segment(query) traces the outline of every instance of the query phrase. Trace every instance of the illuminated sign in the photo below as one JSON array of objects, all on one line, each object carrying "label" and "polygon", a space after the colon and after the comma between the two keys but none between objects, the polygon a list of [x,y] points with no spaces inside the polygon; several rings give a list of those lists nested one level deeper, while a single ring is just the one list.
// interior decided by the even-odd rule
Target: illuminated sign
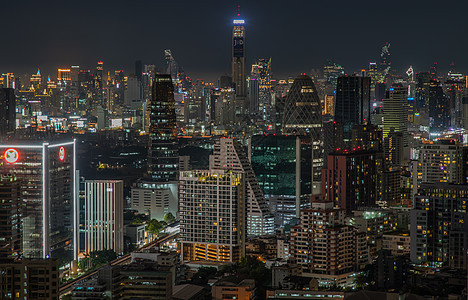
[{"label": "illuminated sign", "polygon": [[19,154],[17,150],[12,148],[8,148],[4,153],[4,158],[7,163],[11,163],[12,164],[19,160]]},{"label": "illuminated sign", "polygon": [[233,24],[237,25],[241,25],[245,24],[245,20],[237,19],[238,20],[233,20]]},{"label": "illuminated sign", "polygon": [[65,149],[62,145],[59,149],[59,157],[60,161],[63,161],[65,157]]}]

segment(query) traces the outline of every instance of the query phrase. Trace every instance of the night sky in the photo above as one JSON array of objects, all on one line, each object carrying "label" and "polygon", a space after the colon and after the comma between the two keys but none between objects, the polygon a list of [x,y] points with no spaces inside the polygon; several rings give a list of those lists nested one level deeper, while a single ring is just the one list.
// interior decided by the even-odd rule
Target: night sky
[{"label": "night sky", "polygon": [[[97,60],[104,60],[105,68],[122,69],[132,73],[135,60],[141,59],[145,65],[152,63],[162,67],[164,63],[164,49],[171,49],[177,61],[191,77],[213,80],[223,73],[230,73],[230,67],[232,19],[235,15],[237,2],[221,0],[198,1],[186,0],[114,0],[24,1],[2,1],[2,31],[0,53],[0,72],[31,73],[40,67],[44,74],[56,77],[56,68],[76,65],[93,69]],[[435,60],[439,63],[440,69],[447,70],[450,62],[454,61],[457,71],[468,72],[468,62],[465,58],[468,45],[468,1],[420,1],[336,0],[332,1],[294,0],[283,1],[245,0],[241,2],[241,12],[246,21],[246,44],[247,66],[260,57],[272,57],[272,68],[276,77],[295,75],[322,66],[328,58],[343,64],[346,70],[351,73],[367,66],[368,62],[377,60],[382,46],[387,41],[391,41],[393,66],[400,72],[413,65],[416,72],[427,70]]]}]

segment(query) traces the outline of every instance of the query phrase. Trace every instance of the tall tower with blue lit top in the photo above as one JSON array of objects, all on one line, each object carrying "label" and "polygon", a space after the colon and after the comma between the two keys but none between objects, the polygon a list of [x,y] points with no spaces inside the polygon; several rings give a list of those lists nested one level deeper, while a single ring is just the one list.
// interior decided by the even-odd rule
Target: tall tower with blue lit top
[{"label": "tall tower with blue lit top", "polygon": [[236,99],[236,106],[235,111],[236,115],[248,113],[246,112],[247,106],[247,90],[245,70],[245,20],[240,17],[240,14],[238,10],[236,19],[233,20],[232,45],[232,80],[234,84]]}]

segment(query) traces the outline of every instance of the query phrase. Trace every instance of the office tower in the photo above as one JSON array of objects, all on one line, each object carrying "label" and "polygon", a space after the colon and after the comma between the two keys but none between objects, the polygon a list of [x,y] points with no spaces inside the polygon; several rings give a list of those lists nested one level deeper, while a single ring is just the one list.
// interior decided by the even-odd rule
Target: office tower
[{"label": "office tower", "polygon": [[335,103],[334,120],[343,124],[343,131],[345,140],[350,140],[353,126],[356,124],[365,124],[370,123],[370,77],[350,76],[340,76],[337,80]]},{"label": "office tower", "polygon": [[57,80],[59,81],[71,83],[72,78],[71,77],[71,69],[66,69],[60,68],[58,69],[58,73]]},{"label": "office tower", "polygon": [[134,109],[136,109],[136,107],[142,107],[142,92],[141,81],[135,76],[132,75],[127,78],[126,88],[124,92],[124,104]]},{"label": "office tower", "polygon": [[150,120],[148,159],[148,176],[150,181],[157,182],[172,182],[177,181],[178,163],[178,151],[175,106],[174,93],[174,89],[170,75],[164,74],[155,74],[152,90],[152,98],[149,105]]},{"label": "office tower", "polygon": [[270,212],[268,205],[243,147],[239,141],[232,138],[221,138],[215,142],[212,156],[210,156],[210,169],[224,170],[238,172],[243,172],[245,177],[246,201],[247,235],[258,236],[270,234],[274,234],[274,220],[273,216]]},{"label": "office tower", "polygon": [[354,125],[352,129],[352,147],[355,148],[360,147],[366,149],[378,151],[383,151],[383,147],[382,142],[383,138],[382,129],[377,126],[373,124],[368,124],[366,125]]},{"label": "office tower", "polygon": [[131,207],[139,213],[142,214],[149,214],[151,219],[163,220],[164,216],[169,213],[170,213],[176,216],[178,211],[177,192],[177,183],[163,183],[139,182],[131,189]]},{"label": "office tower", "polygon": [[113,250],[117,253],[122,253],[124,244],[123,237],[123,228],[124,224],[123,215],[124,204],[123,191],[123,181],[119,180],[85,180],[85,216],[84,220],[85,240],[85,253],[108,249]]},{"label": "office tower", "polygon": [[450,106],[447,98],[441,86],[439,81],[435,80],[431,80],[429,87],[429,116],[431,120],[430,127],[431,132],[440,133],[450,127],[450,120],[451,122],[450,113]]},{"label": "office tower", "polygon": [[[258,85],[258,98],[255,96],[253,101],[251,96],[250,101],[251,113],[259,112],[264,120],[270,121],[273,110],[271,98],[272,85],[271,82],[271,58],[267,59],[263,58],[257,60],[256,63],[252,65],[251,78],[250,85],[252,80],[256,81]],[[254,101],[254,104],[251,102]]]},{"label": "office tower", "polygon": [[327,61],[327,63],[323,68],[323,72],[325,80],[331,84],[332,84],[333,88],[333,90],[336,90],[338,77],[344,75],[344,67],[337,63],[332,61]]},{"label": "office tower", "polygon": [[404,147],[405,137],[403,132],[395,132],[394,128],[391,128],[387,136],[384,140],[384,152],[386,167],[389,168],[395,168],[404,167],[405,163],[409,162],[409,155],[405,155],[405,150],[410,149]]},{"label": "office tower", "polygon": [[177,84],[178,82],[178,70],[179,68],[177,63],[175,59],[172,54],[171,50],[169,49],[167,49],[163,52],[165,52],[166,68],[166,74],[169,74],[174,84]]},{"label": "office tower", "polygon": [[21,257],[22,253],[22,246],[21,242],[22,238],[22,214],[23,206],[20,188],[20,183],[12,176],[5,175],[5,176],[0,175],[0,218],[2,221],[0,224],[0,236],[2,237],[0,240],[0,259],[7,258],[14,258]]},{"label": "office tower", "polygon": [[467,258],[466,254],[468,242],[468,216],[466,206],[468,199],[468,185],[454,185],[446,183],[434,183],[432,184],[422,184],[415,198],[414,208],[411,212],[411,259],[413,263],[422,264],[426,263],[434,267],[447,266],[451,268],[460,269],[466,269],[467,265]]},{"label": "office tower", "polygon": [[75,141],[56,143],[51,142],[9,145],[0,144],[0,174],[10,174],[17,179],[22,187],[21,196],[24,203],[23,218],[23,236],[22,240],[23,256],[27,258],[45,258],[50,257],[54,258],[59,255],[64,259],[72,260],[77,258],[77,246],[78,225],[76,193],[77,194],[75,152]]},{"label": "office tower", "polygon": [[237,262],[245,255],[246,206],[245,181],[242,173],[222,170],[198,171],[180,172],[180,185],[179,202],[181,250],[181,256],[184,261],[191,261],[204,260],[222,262]]},{"label": "office tower", "polygon": [[437,183],[441,182],[456,183],[464,183],[464,179],[462,174],[463,162],[463,147],[454,140],[441,140],[428,144],[424,144],[420,147],[417,174],[418,182],[423,183]]},{"label": "office tower", "polygon": [[170,266],[166,266],[158,265],[150,261],[143,261],[141,262],[137,262],[124,266],[120,270],[120,275],[122,279],[120,281],[120,286],[118,286],[120,299],[172,299],[172,294],[173,282],[172,283],[173,272]]},{"label": "office tower", "polygon": [[283,119],[283,134],[290,134],[304,135],[311,138],[313,144],[312,159],[313,163],[312,167],[313,179],[312,194],[320,194],[321,171],[323,164],[323,141],[321,104],[314,84],[312,80],[309,76],[302,74],[296,78],[288,93],[285,105],[285,109]]},{"label": "office tower", "polygon": [[[237,18],[233,20],[232,45],[232,80],[236,95],[235,111],[237,115],[246,113],[247,108],[246,103],[247,105],[247,87],[245,69],[245,20]],[[240,18],[240,13],[236,16]]]},{"label": "office tower", "polygon": [[401,178],[401,169],[395,169],[385,170],[379,174],[382,179],[382,193],[380,203],[377,204],[382,207],[394,207],[398,206],[411,207],[413,203],[402,197]]},{"label": "office tower", "polygon": [[366,233],[360,233],[355,227],[346,225],[345,220],[346,213],[344,209],[335,208],[332,201],[313,199],[311,204],[311,208],[303,210],[301,213],[300,224],[291,228],[290,247],[291,258],[292,262],[299,265],[302,269],[302,276],[314,278],[318,281],[320,286],[325,286],[352,287],[354,284],[354,273],[362,269],[368,262],[368,255],[366,237]]},{"label": "office tower", "polygon": [[249,159],[257,179],[270,206],[270,211],[275,215],[275,228],[280,228],[287,224],[294,218],[298,218],[301,209],[308,205],[312,189],[312,149],[313,141],[308,137],[303,136],[283,135],[271,134],[273,135],[255,135],[251,137],[249,149]]},{"label": "office tower", "polygon": [[143,70],[142,62],[143,61],[139,60],[135,62],[135,75],[137,79],[141,82],[142,82],[142,78]]},{"label": "office tower", "polygon": [[17,88],[18,90],[22,88],[20,86],[16,86],[16,82],[15,78],[14,73],[4,73],[0,75],[0,88],[10,88],[14,89]]},{"label": "office tower", "polygon": [[256,114],[258,113],[260,108],[259,101],[259,83],[258,79],[251,77],[249,81],[248,80],[248,84],[249,94],[248,92],[249,98],[250,108],[249,110],[251,114]]},{"label": "office tower", "polygon": [[324,168],[327,168],[328,164],[328,154],[338,149],[345,147],[343,136],[343,128],[342,124],[332,121],[323,123],[324,149]]},{"label": "office tower", "polygon": [[93,76],[93,107],[96,107],[100,105],[106,105],[103,102],[103,62],[99,61]]},{"label": "office tower", "polygon": [[59,283],[60,281],[58,260],[54,259],[38,260],[34,260],[22,259],[24,260],[6,261],[0,262],[0,293],[0,299],[47,299],[54,300],[59,298]]},{"label": "office tower", "polygon": [[384,78],[390,73],[391,69],[391,54],[390,50],[391,46],[389,42],[387,42],[382,48],[380,56],[379,65],[379,72],[381,72]]},{"label": "office tower", "polygon": [[2,138],[9,134],[11,134],[15,131],[16,125],[16,98],[14,93],[14,89],[10,88],[0,88],[0,138]]},{"label": "office tower", "polygon": [[[383,108],[384,112],[383,125],[383,137],[386,138],[393,127],[395,132],[402,132],[406,137],[407,133],[407,88],[400,85],[394,85],[387,91],[385,99],[383,99]],[[405,146],[407,146],[407,138],[405,138]]]},{"label": "office tower", "polygon": [[377,151],[355,148],[353,149],[341,149],[328,155],[328,168],[323,170],[322,195],[329,201],[334,203],[335,207],[341,208],[347,211],[348,213],[361,207],[370,207],[375,206],[378,199],[378,173],[381,172],[382,157],[382,153]]}]

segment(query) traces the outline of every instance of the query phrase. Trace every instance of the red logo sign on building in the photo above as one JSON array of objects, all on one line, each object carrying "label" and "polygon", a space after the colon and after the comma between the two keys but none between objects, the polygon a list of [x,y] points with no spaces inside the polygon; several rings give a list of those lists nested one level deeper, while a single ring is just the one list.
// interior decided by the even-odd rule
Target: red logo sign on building
[{"label": "red logo sign on building", "polygon": [[65,158],[65,149],[62,145],[59,149],[59,157],[60,161],[63,161]]},{"label": "red logo sign on building", "polygon": [[17,150],[12,148],[8,148],[4,153],[4,158],[6,162],[12,164],[19,160],[19,154]]}]

